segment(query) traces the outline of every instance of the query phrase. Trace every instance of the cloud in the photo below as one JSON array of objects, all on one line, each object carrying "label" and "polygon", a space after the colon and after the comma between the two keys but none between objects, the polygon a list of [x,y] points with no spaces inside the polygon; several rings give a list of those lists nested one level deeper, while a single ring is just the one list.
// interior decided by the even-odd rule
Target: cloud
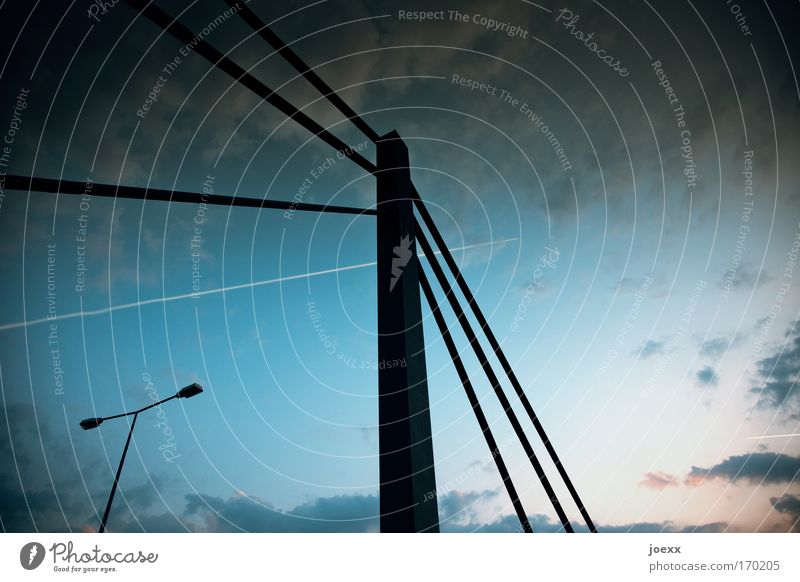
[{"label": "cloud", "polygon": [[634,350],[633,354],[639,356],[642,360],[658,354],[664,353],[667,343],[666,341],[646,340],[639,350]]},{"label": "cloud", "polygon": [[[80,468],[83,473],[78,473],[74,459],[86,456],[80,443],[75,443],[74,454],[69,442],[62,438],[56,438],[49,426],[31,405],[17,403],[0,408],[0,522],[4,531],[37,531],[42,532],[80,530],[94,513],[82,481],[87,481],[89,487],[98,480],[97,470],[103,463],[88,463]],[[107,481],[104,486],[107,495]],[[97,499],[95,506],[102,502]]]},{"label": "cloud", "polygon": [[[200,494],[186,495],[186,508],[180,516],[166,514],[151,516],[137,516],[136,521],[130,514],[120,516],[108,527],[112,531],[136,531],[255,532],[298,533],[302,532],[365,533],[380,531],[380,507],[378,495],[354,494],[317,498],[285,511],[275,507],[269,502],[254,496],[238,492],[227,498]],[[483,524],[476,507],[499,496],[498,489],[476,492],[452,491],[438,498],[442,531],[456,532],[479,531],[514,531],[514,521],[518,531],[521,527],[515,515],[505,516],[489,524]],[[560,524],[550,523],[546,516],[534,516],[543,531],[559,531]]]},{"label": "cloud", "polygon": [[708,340],[704,341],[700,344],[699,353],[701,357],[715,358],[720,356],[729,350],[739,346],[743,343],[746,337],[744,333],[737,333],[730,337],[721,336]]},{"label": "cloud", "polygon": [[[489,523],[473,522],[462,524],[456,524],[443,521],[440,525],[442,533],[522,533],[522,526],[516,515],[504,515]],[[527,517],[535,533],[554,533],[563,531],[561,523],[552,521],[547,515],[538,514]],[[574,522],[572,527],[577,531],[587,531],[586,527]]]},{"label": "cloud", "polygon": [[722,337],[721,337],[710,340],[704,341],[700,346],[699,352],[701,356],[707,357],[711,357],[720,355],[726,351],[730,343],[729,339]]},{"label": "cloud", "polygon": [[287,510],[281,510],[266,500],[239,491],[226,498],[204,494],[191,494],[184,497],[185,505],[181,511],[157,514],[141,513],[134,515],[129,511],[117,511],[109,523],[109,531],[120,532],[215,532],[232,533],[263,532],[286,533],[361,533],[378,532],[380,527],[379,499],[376,495],[351,494],[317,498]]},{"label": "cloud", "polygon": [[668,487],[679,486],[680,482],[677,477],[661,471],[654,472],[646,472],[643,478],[639,485],[649,488],[658,490],[662,490]]},{"label": "cloud", "polygon": [[800,472],[800,458],[772,452],[757,452],[749,454],[732,456],[708,469],[694,466],[691,469],[685,481],[686,485],[697,486],[708,480],[723,480],[732,483],[743,480],[753,484],[772,484],[789,483],[795,480]]},{"label": "cloud", "polygon": [[790,520],[790,531],[796,532],[800,532],[800,497],[792,494],[785,494],[778,497],[770,498],[770,502],[775,510],[780,513],[787,515]]},{"label": "cloud", "polygon": [[[116,457],[110,463],[100,449],[88,444],[86,439],[72,439],[59,421],[48,418],[40,410],[38,414],[30,404],[16,403],[0,408],[0,523],[4,532],[65,532],[95,531],[107,499],[108,491],[116,466]],[[159,495],[169,491],[167,480],[156,475],[148,475],[137,483],[129,485],[127,479],[120,483],[109,527],[124,522],[126,531],[184,531],[188,529],[176,514],[153,515],[153,507],[162,501]]]},{"label": "cloud", "polygon": [[770,501],[777,512],[786,513],[786,514],[795,519],[800,519],[800,497],[790,494],[785,494],[778,498],[770,498]]},{"label": "cloud", "polygon": [[364,532],[379,531],[379,501],[376,495],[340,495],[317,499],[307,502],[287,511],[280,511],[267,502],[256,497],[238,493],[226,499],[204,495],[190,495],[186,497],[187,504],[185,516],[194,523],[197,531],[230,532],[279,532],[283,533],[300,532]]},{"label": "cloud", "polygon": [[730,530],[730,525],[726,522],[715,522],[699,525],[685,525],[669,521],[661,522],[636,522],[623,525],[598,527],[599,531],[605,533],[720,533]]},{"label": "cloud", "polygon": [[486,502],[496,499],[498,495],[498,490],[490,490],[492,491],[470,492],[452,491],[438,497],[438,505],[440,521],[444,523],[451,522],[466,524],[474,522],[478,520],[479,511]]},{"label": "cloud", "polygon": [[[187,506],[183,518],[190,531],[201,532],[278,532],[283,533],[306,532],[379,532],[380,525],[378,496],[372,495],[339,495],[310,501],[284,513],[263,500],[239,492],[226,499],[214,496],[192,495],[186,496]],[[499,496],[499,490],[480,491],[453,491],[439,497],[440,527],[443,533],[521,533],[521,525],[515,514],[500,516],[489,522],[484,522],[476,511],[470,511],[474,505]],[[686,532],[725,531],[729,525],[723,522],[697,525],[688,525],[665,521],[661,522],[636,522],[619,525],[597,525],[599,531],[615,533],[638,532]],[[175,516],[165,515],[140,517],[141,526],[130,521],[119,522],[112,531],[186,531],[187,527],[178,527]],[[528,518],[535,533],[554,533],[563,531],[560,523],[543,514],[534,514]],[[587,528],[583,523],[571,522],[576,532],[588,532]],[[462,519],[446,519],[448,515],[460,515]]]},{"label": "cloud", "polygon": [[[756,270],[746,265],[740,265],[735,274],[734,278],[727,283],[731,288],[738,289],[752,290],[761,286],[768,282],[772,281],[774,277],[768,274],[765,269]],[[719,282],[719,288],[726,289],[726,280],[729,275],[727,270]]]},{"label": "cloud", "polygon": [[705,386],[714,386],[718,385],[719,377],[714,370],[714,369],[709,366],[704,367],[704,368],[697,372],[696,376],[698,384]]},{"label": "cloud", "polygon": [[786,335],[789,339],[775,354],[757,362],[757,386],[750,390],[757,396],[756,406],[760,408],[780,411],[784,416],[796,420],[800,420],[800,393],[797,389],[798,372],[800,368],[800,332],[793,333],[791,328]]},{"label": "cloud", "polygon": [[[602,533],[688,533],[723,532],[729,530],[731,526],[726,522],[715,522],[698,525],[687,525],[669,521],[661,522],[634,522],[618,525],[609,525],[597,524],[597,530]],[[464,526],[456,526],[443,524],[442,531],[448,533],[464,533],[468,532],[485,533],[515,533],[521,531],[521,524],[515,515],[507,515],[487,524],[471,524]],[[528,517],[534,533],[554,533],[562,531],[562,527],[560,523],[552,521],[548,516],[538,514]],[[577,522],[571,522],[575,532],[588,532],[587,526]]]},{"label": "cloud", "polygon": [[623,293],[638,293],[652,299],[662,298],[666,296],[667,292],[667,288],[665,279],[663,275],[659,273],[647,273],[639,277],[622,277],[615,285],[611,286],[611,290]]}]

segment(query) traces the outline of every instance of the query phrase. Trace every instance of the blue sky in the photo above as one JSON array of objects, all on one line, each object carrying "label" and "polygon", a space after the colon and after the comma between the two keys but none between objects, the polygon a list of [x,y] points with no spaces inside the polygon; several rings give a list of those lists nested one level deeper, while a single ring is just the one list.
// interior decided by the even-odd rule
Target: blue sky
[{"label": "blue sky", "polygon": [[[800,406],[795,382],[800,361],[798,273],[789,270],[800,226],[796,132],[800,94],[791,64],[798,49],[787,33],[793,8],[744,3],[754,34],[744,36],[725,7],[620,5],[571,7],[580,29],[627,63],[630,77],[616,75],[557,20],[559,5],[465,3],[459,10],[516,23],[530,32],[529,39],[509,38],[475,23],[402,21],[397,2],[328,2],[280,7],[254,2],[252,7],[320,73],[381,134],[397,128],[411,150],[412,176],[449,245],[455,256],[595,521],[608,531],[665,530],[785,531],[798,528],[798,437],[750,438],[798,433]],[[0,270],[5,283],[0,310],[0,370],[2,374],[2,526],[9,531],[92,529],[96,527],[128,428],[121,420],[84,433],[78,421],[149,404],[148,377],[161,398],[194,381],[206,392],[140,418],[109,529],[140,531],[376,531],[378,516],[377,371],[374,217],[273,211],[92,198],[82,211],[79,197],[6,191],[0,207]],[[194,54],[183,57],[144,118],[136,115],[165,65],[179,55],[180,44],[120,3],[95,23],[80,1],[61,14],[5,7],[0,130],[7,131],[20,88],[29,89],[7,172],[202,192],[204,181],[219,194],[367,207],[374,203],[374,180]],[[510,531],[519,526],[430,314],[425,310],[426,349],[440,514],[444,531]],[[234,16],[206,38],[351,145],[365,140]],[[554,530],[556,516],[459,331],[457,341],[536,530]],[[48,335],[48,245],[55,245],[55,324],[65,387],[57,392]],[[189,6],[181,20],[199,31],[226,9],[224,2]],[[681,128],[651,63],[660,61],[687,117]],[[79,217],[86,215],[86,290],[77,293]],[[518,104],[453,83],[453,75],[487,83],[516,96]],[[681,130],[688,129],[697,185],[687,179]],[[521,102],[542,117],[553,138],[525,115]],[[573,166],[564,171],[551,140],[556,138]],[[193,264],[199,265],[201,296],[192,297]],[[162,2],[175,15],[189,3]],[[202,237],[194,264],[192,236]]]}]

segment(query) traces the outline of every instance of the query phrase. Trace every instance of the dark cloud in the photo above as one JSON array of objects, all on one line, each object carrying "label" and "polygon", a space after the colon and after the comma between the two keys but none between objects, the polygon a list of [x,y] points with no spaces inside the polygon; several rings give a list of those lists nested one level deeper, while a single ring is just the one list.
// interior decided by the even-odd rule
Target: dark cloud
[{"label": "dark cloud", "polygon": [[699,353],[701,357],[715,358],[719,357],[729,350],[742,345],[746,337],[743,333],[737,333],[730,337],[721,336],[708,340],[702,342],[699,349]]},{"label": "dark cloud", "polygon": [[[116,458],[109,464],[100,450],[90,448],[83,439],[71,439],[70,434],[62,433],[57,423],[34,410],[29,404],[17,403],[0,408],[0,523],[5,532],[35,532],[94,531],[100,519],[116,467]],[[145,479],[133,484],[121,483],[116,496],[110,525],[124,523],[124,531],[186,531],[178,516],[152,516],[161,494],[168,489],[164,479],[156,475],[146,475]]]},{"label": "dark cloud", "polygon": [[186,517],[195,524],[196,531],[233,532],[362,532],[379,531],[379,501],[376,495],[340,495],[309,501],[288,511],[278,510],[268,502],[249,495],[237,494],[227,499],[212,496],[198,495],[187,496]]},{"label": "dark cloud", "polygon": [[676,486],[680,486],[680,481],[676,476],[660,471],[654,472],[646,472],[642,480],[639,484],[645,487],[658,490],[662,490],[668,487]]},{"label": "dark cloud", "polygon": [[[619,525],[597,525],[598,531],[602,533],[688,533],[723,532],[728,530],[730,526],[724,522],[716,522],[699,525],[688,525],[680,524],[670,521],[661,522],[635,522]],[[509,515],[498,519],[488,524],[471,524],[464,526],[443,526],[442,531],[449,533],[474,532],[481,533],[516,533],[521,531],[521,525],[516,516]],[[553,521],[545,515],[538,514],[528,517],[534,533],[555,533],[563,531],[561,524]],[[577,522],[572,522],[573,529],[577,532],[585,533],[589,530],[585,525]]]},{"label": "dark cloud", "polygon": [[117,511],[109,523],[109,531],[122,532],[226,532],[230,533],[263,532],[286,533],[343,533],[378,532],[380,523],[378,497],[374,495],[340,495],[314,499],[288,510],[281,510],[269,502],[258,497],[238,492],[227,498],[203,494],[192,494],[184,497],[185,504],[180,512],[149,513],[139,512],[134,515],[129,510]]},{"label": "dark cloud", "polygon": [[[732,288],[739,289],[752,290],[761,286],[768,282],[772,281],[774,277],[768,274],[765,269],[757,270],[745,265],[740,265],[735,276],[729,283]],[[724,282],[727,276],[727,272],[722,278],[719,284],[720,288],[725,288]]]},{"label": "dark cloud", "polygon": [[730,341],[728,338],[720,337],[710,340],[704,341],[700,346],[699,352],[701,356],[708,357],[714,357],[723,354],[728,348]]},{"label": "dark cloud", "polygon": [[638,522],[617,526],[609,526],[599,527],[598,530],[604,533],[719,533],[727,531],[731,528],[727,522],[715,522],[699,525],[684,525],[669,521],[662,522]]},{"label": "dark cloud", "polygon": [[697,372],[696,377],[699,384],[703,386],[714,386],[718,385],[719,378],[714,369],[708,366],[704,367],[704,368]]},{"label": "dark cloud", "polygon": [[[284,512],[257,498],[237,493],[227,499],[212,496],[194,495],[187,496],[187,506],[184,516],[184,527],[178,526],[179,520],[170,515],[148,516],[140,519],[141,526],[129,521],[120,521],[114,531],[182,531],[211,532],[279,532],[284,533],[307,532],[379,532],[380,526],[378,497],[371,495],[342,495],[316,499]],[[471,507],[478,502],[497,497],[497,489],[477,492],[453,491],[439,498],[441,520],[440,527],[443,533],[521,533],[521,525],[516,515],[504,515],[489,523],[482,523]],[[685,525],[667,522],[637,522],[620,525],[597,525],[601,532],[687,532],[724,531],[729,527],[725,522],[699,525]],[[545,515],[537,514],[528,517],[535,533],[554,533],[563,531],[562,525]],[[576,532],[588,532],[587,528],[583,523],[571,522]],[[447,519],[446,516],[465,516],[469,519]]]},{"label": "dark cloud", "polygon": [[58,531],[81,530],[84,523],[92,514],[91,504],[87,502],[83,480],[94,481],[93,465],[87,465],[82,477],[76,471],[75,456],[68,442],[55,438],[47,423],[28,404],[11,404],[0,409],[0,520],[5,531]]},{"label": "dark cloud", "polygon": [[770,498],[770,502],[776,511],[786,515],[789,519],[790,531],[800,532],[800,497],[792,494],[784,494],[783,496]]},{"label": "dark cloud", "polygon": [[770,501],[777,512],[785,513],[794,519],[800,519],[800,497],[790,494],[785,494],[778,498],[771,498]]},{"label": "dark cloud", "polygon": [[797,389],[797,380],[800,369],[800,333],[790,329],[787,333],[787,341],[775,354],[757,362],[757,385],[750,391],[757,396],[756,406],[763,409],[777,410],[789,419],[800,420],[800,393]]},{"label": "dark cloud", "polygon": [[706,480],[718,479],[735,483],[741,480],[754,484],[772,484],[789,483],[795,480],[800,472],[800,458],[772,452],[758,452],[749,454],[732,456],[708,469],[694,466],[691,469],[686,479],[686,485],[699,485]]},{"label": "dark cloud", "polygon": [[[441,523],[441,531],[445,533],[522,533],[522,527],[520,522],[516,515],[505,515],[489,523],[483,523],[477,522],[460,525],[446,522]],[[551,521],[549,517],[539,514],[528,516],[528,518],[532,528],[535,533],[555,533],[563,531],[561,523]],[[588,531],[586,527],[574,522],[572,522],[573,528],[577,531]]]},{"label": "dark cloud", "polygon": [[452,520],[459,523],[473,521],[476,514],[475,507],[479,502],[489,500],[498,496],[498,490],[493,491],[471,492],[452,491],[438,498],[438,505],[440,521],[444,523]]},{"label": "dark cloud", "polygon": [[665,341],[646,340],[639,350],[634,350],[633,354],[638,356],[643,359],[645,359],[665,352],[667,342]]}]

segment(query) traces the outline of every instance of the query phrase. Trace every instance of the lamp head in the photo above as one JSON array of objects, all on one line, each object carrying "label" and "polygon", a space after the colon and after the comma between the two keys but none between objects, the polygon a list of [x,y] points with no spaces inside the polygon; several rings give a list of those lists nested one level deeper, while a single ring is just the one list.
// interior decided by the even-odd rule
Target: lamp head
[{"label": "lamp head", "polygon": [[103,418],[90,418],[80,421],[80,425],[82,429],[87,430],[93,429],[98,427],[103,422]]},{"label": "lamp head", "polygon": [[180,398],[189,398],[194,396],[203,392],[203,388],[196,382],[181,389],[176,395]]}]

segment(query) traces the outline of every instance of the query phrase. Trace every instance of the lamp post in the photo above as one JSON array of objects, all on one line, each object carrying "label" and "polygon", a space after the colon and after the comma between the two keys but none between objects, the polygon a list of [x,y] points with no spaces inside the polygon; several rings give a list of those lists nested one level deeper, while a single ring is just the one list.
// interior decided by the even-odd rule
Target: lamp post
[{"label": "lamp post", "polygon": [[81,421],[80,425],[84,430],[88,430],[96,428],[105,421],[129,416],[133,416],[127,438],[104,513],[100,526],[99,533],[104,533],[106,528],[106,524],[117,488],[121,473],[138,415],[140,413],[174,399],[179,398],[189,398],[203,392],[203,388],[198,383],[194,383],[183,388],[173,395],[158,402],[149,405],[135,411],[123,413],[107,417],[88,418]]}]

